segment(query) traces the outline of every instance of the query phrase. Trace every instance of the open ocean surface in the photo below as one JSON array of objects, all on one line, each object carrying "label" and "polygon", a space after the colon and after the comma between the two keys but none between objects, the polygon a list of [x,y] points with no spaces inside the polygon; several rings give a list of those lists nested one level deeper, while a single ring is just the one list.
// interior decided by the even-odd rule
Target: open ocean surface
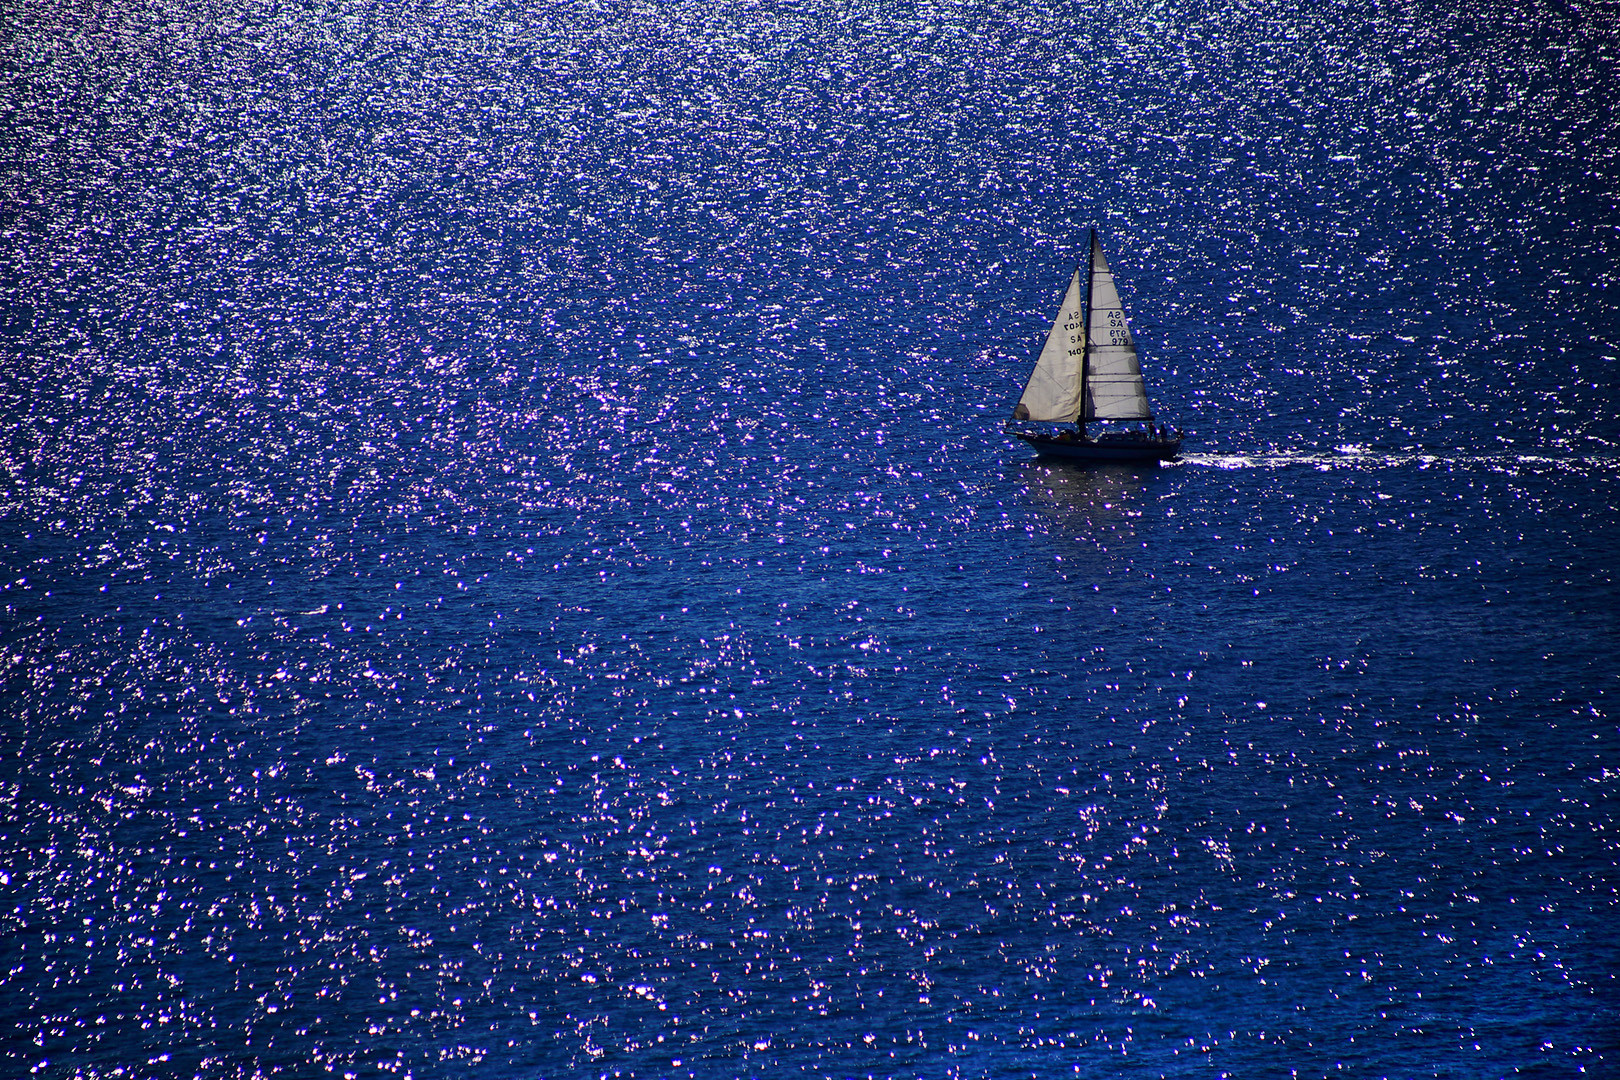
[{"label": "open ocean surface", "polygon": [[[1620,1075],[1620,480],[1619,4],[1602,2],[1117,2],[258,2],[44,0],[0,15],[0,1068],[5,1077],[1555,1077]],[[1001,431],[1093,223],[1118,273],[1159,415],[1191,433],[1183,461],[1158,469],[1042,465]]]}]

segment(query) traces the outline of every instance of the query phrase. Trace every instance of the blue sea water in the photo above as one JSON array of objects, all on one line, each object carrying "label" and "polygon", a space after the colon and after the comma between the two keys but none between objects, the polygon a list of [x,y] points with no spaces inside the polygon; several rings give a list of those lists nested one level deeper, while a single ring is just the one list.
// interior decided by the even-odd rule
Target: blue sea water
[{"label": "blue sea water", "polygon": [[[1617,729],[1620,171],[1614,2],[1069,3],[788,0],[230,4],[68,0],[9,9],[0,46],[0,1074],[26,1077],[1468,1077],[1620,1075],[1620,733]],[[1182,461],[1156,469],[1043,465],[1000,431],[1093,224],[1116,267],[1160,416],[1191,432]]]}]

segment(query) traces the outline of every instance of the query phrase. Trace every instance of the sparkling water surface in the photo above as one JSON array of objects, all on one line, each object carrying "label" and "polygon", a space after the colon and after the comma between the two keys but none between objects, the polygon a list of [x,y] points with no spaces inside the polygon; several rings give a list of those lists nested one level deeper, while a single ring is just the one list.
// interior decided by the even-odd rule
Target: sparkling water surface
[{"label": "sparkling water surface", "polygon": [[[1615,5],[1236,4],[470,3],[235,5],[113,2],[21,5],[0,40],[0,577],[0,1074],[57,1077],[454,1077],[1567,1076],[1620,1071],[1616,730],[1620,461]],[[1183,461],[1156,469],[1042,465],[1000,431],[1093,223],[1117,271],[1161,417],[1191,432]]]}]

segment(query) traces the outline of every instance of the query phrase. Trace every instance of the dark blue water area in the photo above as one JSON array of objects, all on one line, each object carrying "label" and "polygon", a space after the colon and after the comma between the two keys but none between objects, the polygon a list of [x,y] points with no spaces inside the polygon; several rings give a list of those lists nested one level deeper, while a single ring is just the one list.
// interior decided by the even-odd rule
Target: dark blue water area
[{"label": "dark blue water area", "polygon": [[[1615,4],[1249,4],[707,3],[181,5],[116,1],[19,6],[0,40],[0,1075],[59,1077],[1553,1077],[1620,1074],[1617,673],[1620,453]],[[1155,469],[1044,464],[1002,430],[1093,225],[1117,272],[1159,416],[1190,432],[1182,460]]]}]

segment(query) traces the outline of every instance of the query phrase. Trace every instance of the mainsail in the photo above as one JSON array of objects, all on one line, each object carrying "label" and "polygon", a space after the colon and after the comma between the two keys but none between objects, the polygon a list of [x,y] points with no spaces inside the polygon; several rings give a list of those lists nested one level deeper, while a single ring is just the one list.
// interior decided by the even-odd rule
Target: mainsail
[{"label": "mainsail", "polygon": [[1092,420],[1152,420],[1135,347],[1122,307],[1113,276],[1094,231],[1083,283],[1081,270],[1076,271],[1013,417],[1018,421],[1086,422]]},{"label": "mainsail", "polygon": [[1152,412],[1146,397],[1136,348],[1124,314],[1113,275],[1096,236],[1092,233],[1089,340],[1086,358],[1086,401],[1085,420],[1152,420]]}]

